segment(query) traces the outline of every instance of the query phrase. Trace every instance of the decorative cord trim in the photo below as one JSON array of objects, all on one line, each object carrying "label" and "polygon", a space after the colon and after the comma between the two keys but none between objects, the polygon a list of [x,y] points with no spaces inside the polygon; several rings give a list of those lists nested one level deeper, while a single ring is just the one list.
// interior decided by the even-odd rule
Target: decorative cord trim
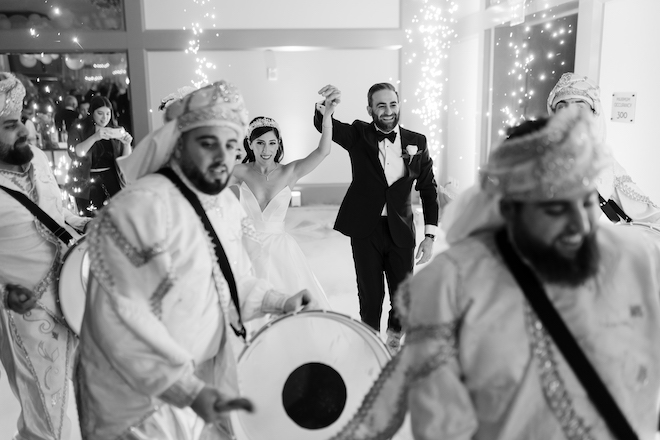
[{"label": "decorative cord trim", "polygon": [[[386,440],[391,438],[398,430],[402,424],[408,409],[407,404],[407,395],[411,384],[427,376],[436,370],[447,364],[450,359],[456,356],[456,337],[457,321],[437,325],[423,326],[411,329],[406,335],[406,344],[403,350],[386,365],[365,397],[356,414],[340,432],[331,438],[331,440]],[[402,383],[398,390],[395,400],[395,410],[386,426],[378,432],[373,432],[368,425],[370,417],[370,412],[388,380],[393,376],[398,367],[404,368]],[[405,351],[407,346],[429,340],[439,340],[439,349],[417,368],[409,366],[400,366],[402,355]]]},{"label": "decorative cord trim", "polygon": [[153,313],[160,319],[162,318],[162,300],[171,289],[173,286],[176,278],[172,275],[172,271],[170,270],[164,279],[160,282],[155,291],[151,296],[149,301]]},{"label": "decorative cord trim", "polygon": [[539,367],[541,384],[545,399],[560,425],[564,434],[568,440],[594,440],[589,427],[582,418],[575,411],[572,399],[568,392],[565,384],[559,373],[554,353],[552,349],[553,342],[538,317],[526,302],[525,311],[528,332],[531,337],[530,341],[532,354],[536,359]]},{"label": "decorative cord trim", "polygon": [[112,240],[135,267],[140,267],[148,263],[153,258],[164,251],[163,247],[160,243],[149,249],[143,250],[139,250],[131,244],[121,232],[112,220],[110,214],[106,212],[101,216],[99,223],[99,232],[103,235],[109,236]]}]

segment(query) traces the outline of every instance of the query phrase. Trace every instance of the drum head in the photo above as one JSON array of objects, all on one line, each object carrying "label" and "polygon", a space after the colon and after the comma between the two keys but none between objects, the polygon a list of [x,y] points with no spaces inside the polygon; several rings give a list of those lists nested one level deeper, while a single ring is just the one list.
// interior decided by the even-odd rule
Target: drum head
[{"label": "drum head", "polygon": [[87,243],[83,237],[74,244],[65,254],[59,280],[59,292],[60,306],[65,319],[70,328],[79,336],[82,323],[85,307],[87,282],[90,269],[90,263]]},{"label": "drum head", "polygon": [[292,440],[305,440],[328,439],[339,431],[357,411],[363,399],[390,357],[386,347],[374,331],[362,323],[344,315],[332,312],[311,311],[285,316],[266,325],[255,337],[252,343],[241,354],[238,364],[239,385],[242,396],[251,400],[256,407],[253,414],[242,411],[232,412],[235,434],[239,440],[263,440],[277,438]]}]

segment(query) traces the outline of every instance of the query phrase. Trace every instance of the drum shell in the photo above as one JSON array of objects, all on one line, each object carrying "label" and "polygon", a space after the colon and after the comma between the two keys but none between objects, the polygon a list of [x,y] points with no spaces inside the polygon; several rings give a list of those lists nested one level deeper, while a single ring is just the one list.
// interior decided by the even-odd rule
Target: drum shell
[{"label": "drum shell", "polygon": [[68,249],[63,258],[63,263],[60,272],[58,282],[59,303],[65,320],[71,329],[79,336],[85,308],[87,284],[89,272],[88,244],[84,237],[79,239]]}]

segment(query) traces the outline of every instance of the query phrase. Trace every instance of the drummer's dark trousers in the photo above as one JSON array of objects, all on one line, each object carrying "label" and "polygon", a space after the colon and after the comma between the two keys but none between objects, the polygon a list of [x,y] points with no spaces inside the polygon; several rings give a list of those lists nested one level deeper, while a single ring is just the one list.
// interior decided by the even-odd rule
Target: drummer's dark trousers
[{"label": "drummer's dark trousers", "polygon": [[[381,217],[375,229],[371,235],[365,238],[351,238],[351,243],[357,280],[361,320],[379,332],[385,291],[385,277],[387,282],[390,299],[390,305],[393,306],[396,293],[398,286],[413,269],[414,259],[414,247],[404,248],[395,245],[389,230],[386,217]],[[392,306],[388,318],[388,329],[401,332],[401,325]]]}]

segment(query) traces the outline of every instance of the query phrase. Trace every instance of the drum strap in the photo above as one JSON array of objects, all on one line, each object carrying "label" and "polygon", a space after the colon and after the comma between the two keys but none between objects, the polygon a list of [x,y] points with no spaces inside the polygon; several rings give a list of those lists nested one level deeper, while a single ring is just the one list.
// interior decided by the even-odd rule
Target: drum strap
[{"label": "drum strap", "polygon": [[245,339],[246,337],[246,331],[242,321],[236,283],[227,257],[223,247],[219,239],[198,198],[191,189],[187,187],[175,172],[170,168],[162,168],[156,172],[170,180],[180,191],[193,207],[204,226],[204,227],[211,237],[213,242],[217,260],[229,288],[232,301],[237,311],[239,329],[235,328],[230,322],[230,324],[235,334]]},{"label": "drum strap", "polygon": [[70,233],[65,228],[60,225],[49,215],[27,196],[19,191],[13,190],[0,184],[0,188],[6,192],[25,207],[46,227],[60,240],[67,246],[71,246],[74,239]]},{"label": "drum strap", "polygon": [[528,265],[523,262],[513,248],[506,234],[506,230],[502,229],[496,233],[496,242],[503,259],[535,312],[579,380],[583,386],[593,404],[612,433],[618,440],[637,440],[638,437],[598,374],[578,344],[548,297],[544,287]]},{"label": "drum strap", "polygon": [[617,223],[623,220],[626,222],[632,222],[632,218],[629,217],[613,199],[605,200],[599,193],[599,205],[601,209],[606,215],[613,223]]}]

